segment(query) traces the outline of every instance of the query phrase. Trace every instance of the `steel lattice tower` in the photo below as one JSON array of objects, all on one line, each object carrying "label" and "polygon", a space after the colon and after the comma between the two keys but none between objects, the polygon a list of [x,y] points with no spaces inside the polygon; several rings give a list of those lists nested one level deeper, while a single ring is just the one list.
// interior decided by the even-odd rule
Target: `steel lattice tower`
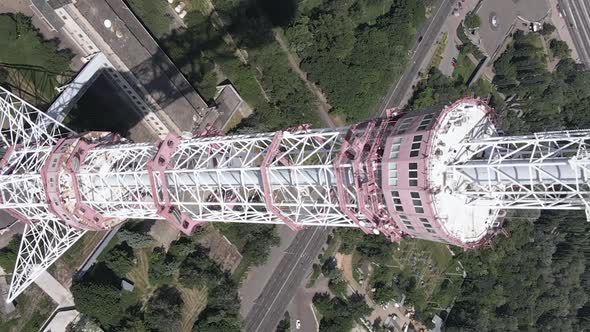
[{"label": "steel lattice tower", "polygon": [[590,131],[544,133],[521,137],[498,137],[492,121],[491,110],[482,100],[464,98],[443,109],[397,114],[338,129],[310,129],[304,126],[271,133],[227,136],[216,135],[212,131],[181,136],[171,134],[163,140],[152,144],[134,144],[113,134],[100,132],[77,134],[5,90],[0,90],[0,122],[4,147],[0,167],[0,206],[26,225],[8,299],[12,300],[86,232],[109,229],[128,219],[163,219],[188,235],[199,224],[210,222],[285,224],[295,230],[310,226],[333,226],[358,227],[367,233],[382,234],[397,242],[407,235],[472,248],[486,243],[501,224],[505,209],[519,208],[550,209],[588,209],[588,158],[585,145],[590,139]]}]

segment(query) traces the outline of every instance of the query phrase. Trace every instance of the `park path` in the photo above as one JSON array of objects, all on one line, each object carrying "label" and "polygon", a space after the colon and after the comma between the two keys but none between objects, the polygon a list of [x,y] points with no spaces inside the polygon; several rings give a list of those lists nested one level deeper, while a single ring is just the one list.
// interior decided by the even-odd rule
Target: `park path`
[{"label": "park path", "polygon": [[307,88],[316,98],[318,102],[318,114],[324,125],[331,127],[336,127],[336,125],[328,113],[329,113],[332,108],[323,92],[321,90],[316,84],[308,80],[307,73],[302,70],[299,65],[300,61],[297,56],[297,55],[290,51],[282,31],[275,29],[274,34],[275,39],[278,43],[281,49],[287,56],[290,67],[299,77],[305,84]]}]

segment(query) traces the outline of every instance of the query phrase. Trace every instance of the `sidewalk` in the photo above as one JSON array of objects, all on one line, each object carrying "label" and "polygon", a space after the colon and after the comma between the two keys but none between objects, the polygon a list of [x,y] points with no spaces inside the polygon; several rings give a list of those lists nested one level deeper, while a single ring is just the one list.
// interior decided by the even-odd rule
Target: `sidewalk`
[{"label": "sidewalk", "polygon": [[69,290],[67,289],[45,270],[34,282],[48,295],[58,304],[58,307],[65,307],[74,306],[74,301],[73,296]]}]

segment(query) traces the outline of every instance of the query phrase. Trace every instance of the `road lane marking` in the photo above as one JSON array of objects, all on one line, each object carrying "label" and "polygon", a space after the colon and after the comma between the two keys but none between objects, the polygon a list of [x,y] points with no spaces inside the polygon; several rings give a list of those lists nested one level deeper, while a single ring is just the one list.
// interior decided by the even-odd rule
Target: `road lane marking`
[{"label": "road lane marking", "polygon": [[[295,269],[298,265],[300,260],[301,260],[302,256],[300,256],[295,263],[292,267],[291,270],[287,276],[284,280],[282,285],[281,287],[275,296],[269,307],[266,310],[265,314],[256,327],[255,331],[258,331],[260,327],[264,321],[270,311],[270,310],[278,298],[280,294],[290,278]],[[318,227],[309,238],[309,239],[306,245],[303,250],[303,252],[305,252],[309,246],[317,232],[320,228]]]},{"label": "road lane marking", "polygon": [[[584,44],[583,39],[584,39],[580,32],[581,32],[581,30],[578,26],[578,22],[576,20],[576,16],[573,11],[571,3],[567,0],[563,0],[566,5],[567,10],[569,10],[570,14],[569,16],[571,19],[574,29],[569,31],[575,39],[577,39],[579,45],[580,50],[578,50],[578,53],[581,53],[582,57],[585,58],[586,62],[588,62],[588,55],[587,50]],[[570,27],[568,26],[568,31]],[[576,9],[576,13],[577,15],[577,11]]]},{"label": "road lane marking", "polygon": [[[428,35],[429,31],[433,24],[436,20],[438,15],[439,15],[440,10],[444,7],[446,2],[451,1],[449,0],[443,0],[437,11],[430,22],[424,34],[423,33],[423,38],[415,49],[413,58],[416,58],[415,57],[416,53],[420,53],[417,51],[423,46],[421,45],[425,45],[424,41],[424,37]],[[389,96],[385,104],[384,103],[384,107],[380,112],[380,114],[384,114],[383,113],[391,101],[400,83],[403,79],[405,75],[405,72],[398,80],[397,84],[392,92]],[[412,67],[410,67],[410,72],[408,73],[411,73],[412,69]],[[414,64],[416,64],[416,60],[414,59]],[[432,47],[432,45],[429,46]]]}]

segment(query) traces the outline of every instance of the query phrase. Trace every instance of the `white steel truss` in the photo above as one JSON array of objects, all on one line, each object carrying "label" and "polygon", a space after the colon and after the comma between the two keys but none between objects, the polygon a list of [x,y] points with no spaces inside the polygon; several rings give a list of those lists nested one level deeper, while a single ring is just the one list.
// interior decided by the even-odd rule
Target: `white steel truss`
[{"label": "white steel truss", "polygon": [[27,146],[34,145],[38,146],[55,144],[60,137],[73,133],[73,131],[63,125],[12,93],[0,86],[0,137],[5,148],[17,144],[21,144]]},{"label": "white steel truss", "polygon": [[15,267],[12,276],[11,285],[8,296],[7,301],[13,301],[21,293],[44,271],[50,266],[60,257],[77,241],[81,238],[85,231],[75,229],[57,220],[45,220],[26,225],[23,234]]},{"label": "white steel truss", "polygon": [[59,220],[48,210],[39,172],[55,143],[61,138],[73,134],[74,132],[7,90],[0,86],[0,134],[2,159],[0,163],[0,205],[16,218],[27,224],[21,242],[7,300],[12,301],[46,269],[66,251],[83,235],[84,231],[73,228]]},{"label": "white steel truss", "polygon": [[472,203],[505,209],[583,209],[589,212],[590,190],[590,156],[589,152],[590,130],[539,133],[527,136],[507,137],[494,137],[462,143],[458,148],[456,161],[451,167],[455,176],[464,179],[455,190],[468,194],[474,199]]},{"label": "white steel truss", "polygon": [[[79,239],[86,230],[107,230],[127,219],[164,219],[186,234],[205,222],[224,222],[285,224],[294,229],[310,226],[360,227],[366,233],[383,233],[393,240],[400,240],[403,235],[383,201],[380,167],[385,138],[391,135],[397,116],[372,120],[346,128],[309,130],[306,126],[273,133],[210,137],[208,132],[182,137],[172,134],[155,144],[131,144],[112,134],[94,132],[78,135],[2,88],[0,92],[0,121],[3,146],[0,164],[0,207],[27,224],[12,281],[8,301],[13,300],[39,275]],[[590,213],[590,165],[587,145],[590,140],[590,131],[547,132],[529,136],[480,138],[495,134],[484,120],[453,151],[455,161],[445,165],[453,191],[465,194],[476,204],[497,208],[585,209]]]},{"label": "white steel truss", "polygon": [[[265,134],[199,138],[180,141],[175,151],[170,157],[168,168],[160,172],[148,173],[148,163],[156,157],[158,149],[155,145],[138,144],[98,147],[89,152],[77,175],[84,202],[98,211],[106,217],[117,218],[144,218],[163,219],[154,205],[152,191],[154,182],[157,192],[157,201],[163,205],[168,198],[171,207],[193,220],[200,222],[228,222],[276,224],[285,223],[294,228],[312,225],[329,225],[356,226],[339,210],[339,203],[334,194],[336,190],[334,159],[338,154],[344,137],[342,130],[314,130],[293,133],[285,132]],[[354,197],[352,185],[346,187]],[[349,202],[350,206],[358,210],[354,202]],[[341,166],[350,170],[350,164]]]},{"label": "white steel truss", "polygon": [[[208,137],[206,133],[184,138],[171,134],[164,140],[154,144],[125,144],[115,136],[98,133],[77,135],[4,89],[5,102],[1,110],[7,131],[3,140],[6,146],[0,164],[0,207],[27,224],[11,286],[9,300],[13,300],[44,270],[76,242],[86,230],[108,229],[128,218],[141,219],[165,219],[185,233],[190,233],[196,225],[207,222],[227,222],[285,224],[294,229],[312,225],[360,227],[366,232],[383,232],[392,239],[400,240],[401,234],[386,209],[378,190],[379,180],[374,174],[379,162],[378,149],[390,125],[390,119],[373,120],[352,128],[309,130],[306,126],[267,134]],[[366,191],[366,198],[358,199]]]}]

